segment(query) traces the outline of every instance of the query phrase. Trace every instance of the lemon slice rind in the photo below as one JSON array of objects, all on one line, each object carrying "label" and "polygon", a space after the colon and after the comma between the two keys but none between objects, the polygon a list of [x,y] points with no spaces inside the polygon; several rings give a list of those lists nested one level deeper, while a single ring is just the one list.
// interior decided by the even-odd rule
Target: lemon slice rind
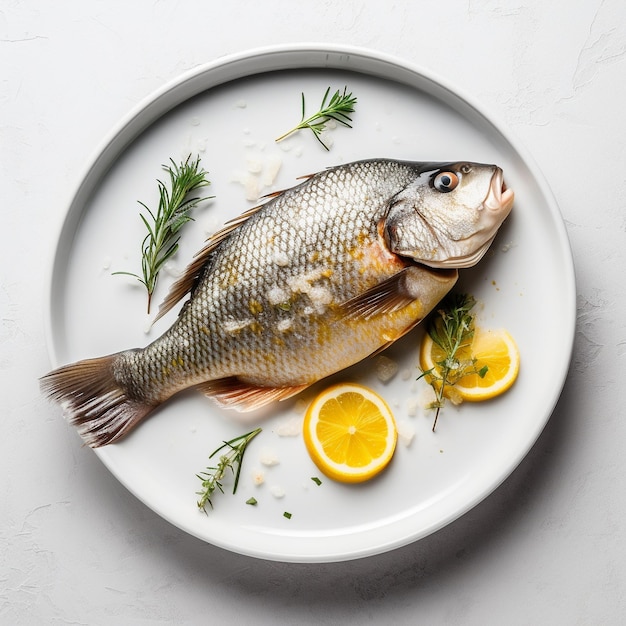
[{"label": "lemon slice rind", "polygon": [[[352,483],[363,482],[379,474],[389,463],[394,454],[397,442],[397,428],[390,408],[380,396],[370,389],[356,383],[339,383],[328,388],[319,394],[310,405],[305,416],[304,425],[304,438],[307,449],[312,459],[319,469],[328,477],[341,482]],[[329,457],[317,435],[316,430],[320,408],[330,400],[338,398],[342,394],[351,392],[357,393],[374,404],[385,420],[387,427],[385,447],[381,454],[364,466],[355,466],[334,461]]]}]

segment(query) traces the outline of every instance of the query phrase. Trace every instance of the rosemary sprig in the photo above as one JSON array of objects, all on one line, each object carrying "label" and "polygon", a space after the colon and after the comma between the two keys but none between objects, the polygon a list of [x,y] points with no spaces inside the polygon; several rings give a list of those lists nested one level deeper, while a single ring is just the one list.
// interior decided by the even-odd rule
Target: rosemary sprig
[{"label": "rosemary sprig", "polygon": [[302,117],[300,123],[286,133],[277,138],[275,142],[279,142],[298,130],[310,128],[316,138],[327,151],[330,148],[322,141],[321,136],[326,127],[326,125],[331,119],[347,127],[352,128],[350,122],[353,120],[348,116],[355,111],[354,107],[357,101],[357,97],[353,97],[352,93],[347,93],[347,85],[344,89],[342,94],[338,89],[327,104],[326,103],[330,90],[330,85],[324,95],[319,111],[305,119],[305,97],[303,92],[301,96],[302,100]]},{"label": "rosemary sprig", "polygon": [[234,475],[233,495],[236,491],[238,484],[244,455],[248,445],[253,438],[261,432],[261,427],[250,432],[227,441],[213,452],[208,458],[212,458],[222,450],[227,449],[220,457],[216,466],[207,467],[205,471],[196,475],[202,481],[201,488],[197,493],[200,497],[197,503],[198,508],[206,512],[206,505],[209,504],[212,509],[213,505],[211,498],[217,489],[224,494],[222,482],[229,468]]},{"label": "rosemary sprig", "polygon": [[436,393],[436,398],[428,407],[437,409],[432,429],[434,433],[440,411],[444,405],[446,392],[464,376],[474,374],[484,377],[488,370],[487,365],[477,370],[475,358],[460,358],[459,351],[471,344],[474,332],[474,315],[470,313],[475,304],[473,296],[466,294],[451,294],[444,301],[442,306],[431,319],[427,331],[431,338],[444,352],[444,356],[441,360],[436,362],[436,366],[422,373],[418,379],[425,377]]},{"label": "rosemary sprig", "polygon": [[200,166],[199,157],[193,162],[190,156],[178,165],[170,158],[171,166],[167,165],[163,166],[169,175],[169,187],[160,180],[157,180],[160,198],[156,214],[145,204],[139,200],[139,203],[147,212],[147,216],[140,212],[140,217],[148,232],[142,243],[142,275],[123,271],[113,273],[136,277],[146,288],[148,297],[147,304],[147,312],[150,313],[152,295],[155,289],[159,273],[167,261],[177,252],[180,236],[176,236],[184,224],[194,219],[190,216],[191,210],[198,205],[200,201],[207,198],[189,197],[194,191],[211,183],[206,177],[207,173]]}]

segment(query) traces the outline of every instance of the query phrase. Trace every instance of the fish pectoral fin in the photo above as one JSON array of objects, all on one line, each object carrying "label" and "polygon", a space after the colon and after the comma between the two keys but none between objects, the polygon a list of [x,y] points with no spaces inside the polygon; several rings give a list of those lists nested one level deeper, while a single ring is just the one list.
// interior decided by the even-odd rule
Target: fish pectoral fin
[{"label": "fish pectoral fin", "polygon": [[364,292],[343,303],[341,307],[348,319],[363,319],[368,320],[379,315],[387,315],[395,312],[417,301],[421,303],[424,309],[424,316],[428,313],[454,285],[458,277],[458,272],[454,270],[437,270],[417,265],[409,265],[390,277],[386,279]]},{"label": "fish pectoral fin", "polygon": [[204,394],[217,402],[224,409],[234,409],[240,412],[249,412],[260,408],[275,401],[281,401],[289,398],[299,393],[309,386],[308,384],[286,387],[268,387],[258,386],[242,381],[235,377],[228,377],[199,384],[195,387]]},{"label": "fish pectoral fin", "polygon": [[379,283],[368,290],[344,302],[341,306],[347,318],[358,318],[367,320],[378,315],[387,314],[400,310],[415,300],[404,288],[405,275],[410,268],[405,268],[396,274]]}]

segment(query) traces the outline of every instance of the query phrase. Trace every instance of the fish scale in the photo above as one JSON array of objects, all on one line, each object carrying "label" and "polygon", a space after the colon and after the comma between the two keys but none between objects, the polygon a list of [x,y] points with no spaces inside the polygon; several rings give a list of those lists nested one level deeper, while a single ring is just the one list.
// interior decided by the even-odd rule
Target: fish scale
[{"label": "fish scale", "polygon": [[[148,346],[63,366],[42,379],[42,388],[53,398],[65,404],[66,411],[89,445],[98,446],[119,440],[155,408],[181,390],[194,386],[224,407],[251,411],[275,400],[287,399],[315,382],[382,349],[416,326],[453,286],[465,259],[457,252],[465,247],[473,263],[483,254],[512,205],[512,192],[505,190],[500,169],[493,165],[412,163],[378,159],[347,164],[318,173],[244,214],[211,238],[173,287],[158,315],[162,315],[190,293],[173,326]],[[455,189],[439,188],[440,174],[444,183],[456,182]]]}]

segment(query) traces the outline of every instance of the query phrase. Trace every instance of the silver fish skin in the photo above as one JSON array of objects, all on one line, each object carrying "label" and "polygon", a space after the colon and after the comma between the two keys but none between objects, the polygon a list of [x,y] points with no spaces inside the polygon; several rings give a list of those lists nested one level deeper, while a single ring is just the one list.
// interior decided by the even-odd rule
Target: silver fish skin
[{"label": "silver fish skin", "polygon": [[190,293],[172,327],[148,346],[63,366],[42,378],[41,387],[48,396],[64,405],[67,415],[89,445],[96,447],[120,440],[157,407],[183,389],[196,387],[224,407],[252,411],[270,402],[291,397],[317,381],[384,349],[419,323],[451,289],[458,277],[457,269],[474,265],[484,254],[513,205],[513,192],[505,187],[500,167],[473,163],[421,163],[377,159],[346,164],[325,170],[243,214],[211,238],[173,287],[160,310],[160,317]]}]

